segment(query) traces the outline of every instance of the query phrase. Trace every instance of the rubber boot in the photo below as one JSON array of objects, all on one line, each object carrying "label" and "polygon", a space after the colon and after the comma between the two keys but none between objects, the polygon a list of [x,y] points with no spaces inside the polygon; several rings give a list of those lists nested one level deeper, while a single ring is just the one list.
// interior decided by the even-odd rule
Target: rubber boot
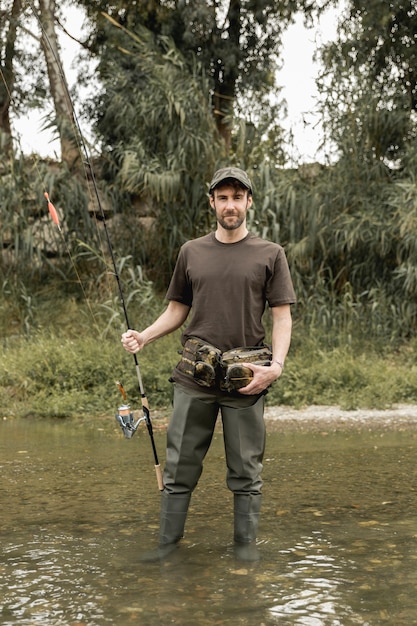
[{"label": "rubber boot", "polygon": [[183,536],[188,509],[191,497],[191,493],[179,494],[170,494],[164,491],[161,497],[159,544],[157,549],[142,555],[141,562],[149,562],[162,560],[174,551],[178,543]]},{"label": "rubber boot", "polygon": [[244,561],[258,561],[260,558],[259,551],[256,545],[256,541],[261,505],[261,494],[234,494],[234,551],[237,558]]}]

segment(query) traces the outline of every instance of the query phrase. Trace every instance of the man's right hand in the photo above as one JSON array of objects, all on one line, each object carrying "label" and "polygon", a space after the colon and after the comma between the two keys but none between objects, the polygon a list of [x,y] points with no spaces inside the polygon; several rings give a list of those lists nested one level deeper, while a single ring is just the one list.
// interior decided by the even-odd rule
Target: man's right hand
[{"label": "man's right hand", "polygon": [[128,331],[122,334],[121,342],[125,350],[133,354],[139,352],[143,348],[145,344],[142,335],[138,332],[134,330],[129,329]]}]

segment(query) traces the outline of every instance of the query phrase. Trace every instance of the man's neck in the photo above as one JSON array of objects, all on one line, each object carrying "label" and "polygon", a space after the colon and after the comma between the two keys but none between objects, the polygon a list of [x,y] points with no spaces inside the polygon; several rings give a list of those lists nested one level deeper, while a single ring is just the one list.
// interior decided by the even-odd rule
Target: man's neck
[{"label": "man's neck", "polygon": [[218,241],[226,244],[231,243],[235,243],[242,240],[247,236],[248,232],[246,224],[242,224],[238,229],[232,230],[228,230],[223,228],[218,224],[215,232],[215,236]]}]

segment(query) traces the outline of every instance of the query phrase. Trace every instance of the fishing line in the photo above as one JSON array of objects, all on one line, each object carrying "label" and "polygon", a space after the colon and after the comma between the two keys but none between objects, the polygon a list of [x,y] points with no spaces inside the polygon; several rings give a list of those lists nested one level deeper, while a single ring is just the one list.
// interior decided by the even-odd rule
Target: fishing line
[{"label": "fishing line", "polygon": [[[76,131],[75,135],[77,140],[79,150],[85,159],[84,164],[88,169],[89,174],[102,223],[113,269],[113,274],[116,279],[120,302],[122,307],[127,329],[131,329],[125,300],[108,229],[106,217],[102,204],[94,171],[90,157],[71,96],[60,60],[44,28],[41,20],[31,0],[26,1],[39,25],[43,38],[49,49],[55,61],[64,88],[67,101],[68,111],[73,121]],[[143,412],[143,417],[134,422],[131,411],[127,417],[119,412],[116,417],[126,437],[131,438],[141,421],[145,421],[150,438],[154,459],[158,487],[162,492],[163,488],[162,475],[155,444],[148,402],[145,392],[137,356],[133,353],[136,375],[140,393]],[[48,203],[48,208],[52,218],[59,226],[59,220],[54,206],[50,203],[49,196],[45,196]],[[126,403],[123,407],[123,411],[129,407]]]},{"label": "fishing line", "polygon": [[[49,213],[53,221],[56,225],[63,241],[66,251],[70,259],[73,268],[76,274],[77,280],[83,293],[88,308],[94,322],[98,330],[99,329],[99,325],[95,317],[95,315],[90,303],[88,296],[86,292],[75,262],[73,258],[72,253],[65,236],[61,226],[57,210],[50,200],[48,192],[44,190],[44,196],[46,200]],[[35,163],[36,168],[38,163]]]},{"label": "fishing line", "polygon": [[[108,229],[107,221],[101,200],[96,178],[87,146],[85,141],[68,86],[61,62],[57,55],[53,45],[44,29],[41,19],[37,13],[32,0],[26,0],[41,29],[42,35],[55,61],[64,89],[67,101],[68,112],[72,119],[79,151],[84,155],[83,165],[88,169],[88,176],[86,172],[87,191],[90,193],[88,179],[92,183],[94,195],[103,226],[107,245],[111,261],[111,265],[113,269],[112,273],[116,279],[117,283],[119,296],[128,329],[130,327],[126,305],[112,245]],[[140,384],[141,395],[143,392],[143,385]]]}]

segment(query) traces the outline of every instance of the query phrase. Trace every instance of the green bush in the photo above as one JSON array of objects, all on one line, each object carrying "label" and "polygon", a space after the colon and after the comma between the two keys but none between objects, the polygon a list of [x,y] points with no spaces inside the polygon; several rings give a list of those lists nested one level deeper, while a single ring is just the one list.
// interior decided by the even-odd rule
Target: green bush
[{"label": "green bush", "polygon": [[[29,337],[22,335],[4,341],[3,357],[0,366],[0,400],[3,416],[14,417],[40,416],[45,417],[83,417],[87,415],[112,415],[123,401],[116,382],[122,382],[133,410],[141,407],[141,399],[133,356],[124,351],[120,343],[120,330],[112,328],[103,336],[83,322],[77,328],[74,321],[57,329],[37,330]],[[293,343],[282,378],[272,385],[267,396],[267,404],[298,407],[309,405],[337,405],[346,409],[369,408],[386,408],[397,403],[417,403],[417,367],[414,363],[416,343],[411,341],[401,349],[383,354],[365,342],[357,342],[356,346],[341,343],[330,348],[325,345],[327,338],[311,338],[309,331],[298,325],[295,330]],[[172,389],[169,378],[179,358],[180,331],[149,345],[137,356],[144,386],[151,410],[165,408],[171,405]]]},{"label": "green bush", "polygon": [[[123,400],[115,382],[121,382],[125,389],[132,408],[138,408],[142,405],[133,357],[124,351],[120,342],[120,335],[113,334],[102,340],[99,335],[82,333],[77,337],[66,337],[64,333],[59,334],[39,331],[30,339],[20,337],[8,342],[0,367],[0,399],[3,416],[30,416],[65,417],[89,414],[111,414]],[[175,337],[169,337],[149,346],[137,357],[149,402],[155,407],[168,406],[171,400],[171,386],[168,381],[178,355],[174,347]]]},{"label": "green bush", "polygon": [[297,407],[312,405],[337,405],[344,409],[373,408],[383,409],[399,403],[417,403],[417,367],[414,362],[416,347],[415,342],[410,342],[400,350],[387,351],[382,354],[380,349],[376,350],[369,341],[356,339],[354,346],[341,343],[337,347],[325,348],[321,339],[311,340],[305,332],[297,338],[296,345],[291,349],[282,378],[273,384],[267,396],[267,402],[271,405],[289,405]]}]

